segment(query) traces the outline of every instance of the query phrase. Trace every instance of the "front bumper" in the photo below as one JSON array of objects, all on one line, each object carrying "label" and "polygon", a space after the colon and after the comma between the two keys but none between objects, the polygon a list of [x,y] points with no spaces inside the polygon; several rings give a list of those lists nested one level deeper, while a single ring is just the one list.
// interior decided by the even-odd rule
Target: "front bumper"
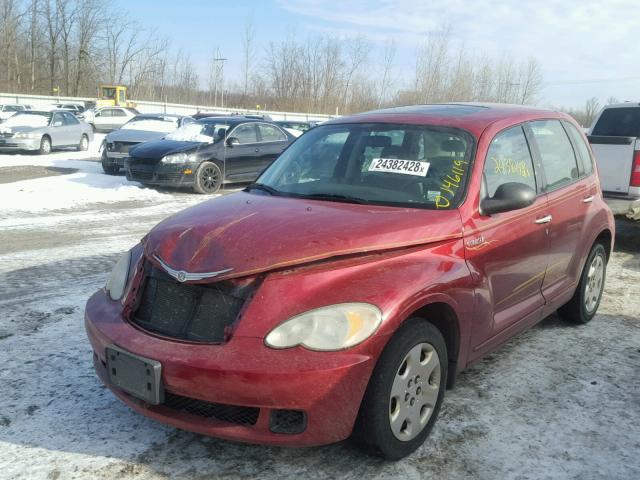
[{"label": "front bumper", "polygon": [[[262,338],[233,336],[226,344],[220,345],[186,343],[155,336],[142,331],[122,319],[120,303],[111,301],[101,289],[88,300],[85,315],[85,327],[94,352],[94,362],[100,378],[121,400],[140,413],[164,423],[190,431],[231,440],[286,446],[311,446],[331,443],[346,439],[351,433],[365,389],[375,363],[371,356],[352,352],[315,352],[300,348],[276,350],[265,347]],[[162,381],[165,391],[172,395],[235,407],[251,407],[259,412],[253,425],[237,424],[174,409],[164,404],[155,406],[147,404],[109,385],[106,369],[105,347],[114,345],[138,355],[159,361],[162,366]],[[304,430],[300,433],[273,433],[272,428],[274,415],[283,410],[304,411],[305,421]]]},{"label": "front bumper", "polygon": [[116,166],[123,168],[125,165],[125,161],[128,157],[128,153],[114,152],[107,150],[105,154],[102,158],[103,161],[109,165]]},{"label": "front bumper", "polygon": [[144,184],[161,186],[182,187],[189,187],[195,185],[195,174],[197,166],[191,163],[179,164],[164,164],[160,162],[152,164],[148,164],[130,160],[130,158],[123,159],[127,179],[131,181],[136,181]]},{"label": "front bumper", "polygon": [[40,147],[41,138],[25,138],[5,137],[0,139],[0,150],[38,150]]}]

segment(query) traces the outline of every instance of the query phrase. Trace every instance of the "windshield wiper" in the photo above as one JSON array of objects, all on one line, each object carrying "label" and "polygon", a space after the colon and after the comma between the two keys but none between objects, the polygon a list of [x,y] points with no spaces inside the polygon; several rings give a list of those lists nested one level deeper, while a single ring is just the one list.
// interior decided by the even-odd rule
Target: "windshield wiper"
[{"label": "windshield wiper", "polygon": [[261,183],[252,183],[245,188],[245,191],[249,191],[252,189],[261,190],[266,192],[272,195],[277,195],[281,192],[265,184]]},{"label": "windshield wiper", "polygon": [[315,194],[310,194],[300,195],[304,198],[308,198],[313,199],[335,201],[353,203],[364,204],[368,203],[367,200],[357,197],[345,195],[338,194],[324,193],[313,193]]}]

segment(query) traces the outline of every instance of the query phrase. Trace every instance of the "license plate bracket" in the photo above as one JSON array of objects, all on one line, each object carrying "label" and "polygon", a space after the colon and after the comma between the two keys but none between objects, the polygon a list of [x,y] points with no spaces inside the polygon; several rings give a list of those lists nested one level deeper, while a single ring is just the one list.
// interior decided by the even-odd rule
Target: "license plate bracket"
[{"label": "license plate bracket", "polygon": [[153,405],[161,404],[164,400],[164,391],[161,379],[161,365],[158,361],[136,355],[126,351],[114,345],[106,347],[106,353],[108,374],[110,383],[116,387],[123,390],[133,396]]}]

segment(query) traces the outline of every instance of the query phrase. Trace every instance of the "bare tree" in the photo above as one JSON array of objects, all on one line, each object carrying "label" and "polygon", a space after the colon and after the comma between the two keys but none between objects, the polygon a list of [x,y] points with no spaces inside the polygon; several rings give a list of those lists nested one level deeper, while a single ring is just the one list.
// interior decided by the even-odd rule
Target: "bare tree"
[{"label": "bare tree", "polygon": [[598,100],[595,96],[586,101],[584,109],[585,115],[584,121],[585,126],[591,125],[591,124],[600,110],[600,105]]},{"label": "bare tree", "polygon": [[250,70],[253,64],[255,57],[255,32],[253,24],[253,19],[251,15],[248,15],[245,20],[244,30],[242,39],[243,55],[242,73],[244,78],[243,97],[243,102],[245,101],[248,93]]},{"label": "bare tree", "polygon": [[382,62],[382,77],[380,83],[380,91],[378,101],[378,107],[380,107],[386,99],[387,90],[388,90],[392,82],[391,74],[396,53],[396,47],[394,39],[388,39],[385,44]]}]

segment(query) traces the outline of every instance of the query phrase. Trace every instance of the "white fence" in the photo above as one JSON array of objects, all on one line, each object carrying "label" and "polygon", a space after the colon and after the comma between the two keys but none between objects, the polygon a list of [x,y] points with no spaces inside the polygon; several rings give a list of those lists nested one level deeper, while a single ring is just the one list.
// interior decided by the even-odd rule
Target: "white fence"
[{"label": "white fence", "polygon": [[[136,103],[136,108],[142,113],[170,113],[186,115],[192,115],[199,111],[214,112],[225,114],[237,113],[242,114],[259,114],[268,115],[274,120],[280,120],[307,121],[312,120],[319,121],[326,120],[333,117],[331,115],[319,114],[254,110],[231,108],[222,108],[213,106],[177,104],[158,102],[131,100]],[[48,108],[54,103],[74,103],[91,101],[95,102],[96,98],[53,96],[0,93],[0,104],[22,104],[29,105],[34,109],[41,109]]]}]

